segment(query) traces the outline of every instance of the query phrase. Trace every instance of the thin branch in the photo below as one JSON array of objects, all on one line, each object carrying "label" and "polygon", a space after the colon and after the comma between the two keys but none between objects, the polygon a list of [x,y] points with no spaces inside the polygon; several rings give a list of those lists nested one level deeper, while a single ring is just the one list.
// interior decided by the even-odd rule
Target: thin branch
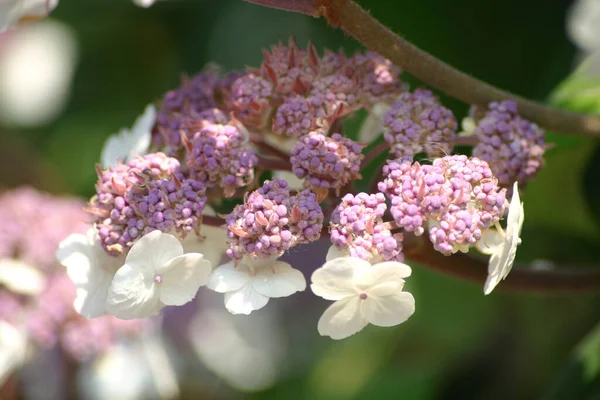
[{"label": "thin branch", "polygon": [[537,123],[547,129],[559,132],[576,134],[581,136],[600,137],[600,116],[575,113],[557,109],[521,97],[495,87],[460,71],[416,47],[384,26],[352,0],[244,0],[253,3],[302,13],[317,17],[324,16],[331,25],[342,28],[346,33],[352,36],[369,49],[382,55],[406,71],[430,85],[467,103],[485,106],[492,101],[513,100],[518,104],[519,112],[524,117]]},{"label": "thin branch", "polygon": [[259,137],[251,137],[252,142],[259,148],[265,152],[278,158],[285,161],[289,161],[290,155],[285,152],[266,142]]},{"label": "thin branch", "polygon": [[389,144],[385,140],[374,147],[367,153],[365,155],[361,163],[361,169],[367,166],[368,165],[376,158],[380,155],[387,150],[389,150]]},{"label": "thin branch", "polygon": [[263,168],[267,170],[275,170],[292,171],[292,168],[290,162],[284,160],[259,156],[259,167]]},{"label": "thin branch", "polygon": [[[586,292],[591,293],[600,293],[600,268],[586,267],[577,268],[562,266],[549,269],[534,269],[521,265],[515,265],[506,279],[497,286],[496,291],[515,291],[531,293],[562,293],[566,294]],[[457,254],[450,256],[445,256],[435,250],[429,240],[423,236],[419,237],[405,235],[404,252],[407,260],[415,262],[422,266],[440,273],[460,279],[477,283],[481,285],[487,280],[487,261],[474,258],[464,254]]]}]

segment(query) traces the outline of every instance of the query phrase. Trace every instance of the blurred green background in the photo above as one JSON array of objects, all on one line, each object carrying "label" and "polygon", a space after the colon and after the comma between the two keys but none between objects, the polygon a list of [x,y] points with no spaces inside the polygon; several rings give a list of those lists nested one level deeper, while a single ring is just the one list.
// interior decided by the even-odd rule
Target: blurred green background
[{"label": "blurred green background", "polygon": [[[417,312],[406,324],[386,329],[370,327],[356,336],[339,342],[317,336],[316,322],[326,303],[308,303],[312,309],[300,311],[287,330],[290,351],[279,384],[264,392],[238,395],[258,399],[533,399],[600,399],[600,327],[584,345],[579,344],[600,320],[600,297],[591,295],[549,296],[495,292],[485,298],[480,287],[416,267],[408,285],[417,300]],[[326,47],[353,53],[360,45],[322,20],[248,4],[238,0],[168,0],[142,10],[126,0],[80,0],[62,2],[51,17],[72,27],[80,50],[68,107],[52,123],[38,128],[0,127],[0,187],[30,184],[48,191],[89,197],[94,192],[95,166],[104,140],[122,127],[130,126],[148,103],[159,99],[165,91],[177,86],[182,73],[194,74],[209,62],[218,62],[226,71],[260,64],[262,48],[293,36],[302,47],[310,40],[321,50]],[[573,77],[564,82],[576,66],[576,50],[565,35],[565,17],[570,0],[507,0],[500,2],[473,0],[365,0],[359,2],[381,21],[423,49],[467,73],[529,98],[546,102],[559,85],[562,96],[554,96],[556,105],[591,112],[600,112],[598,104],[577,98],[581,87],[600,86],[600,78],[582,82]],[[547,154],[547,166],[524,193],[526,219],[523,240],[518,256],[520,261],[544,260],[571,265],[597,264],[600,245],[600,154],[597,141],[550,133],[547,140],[556,144]],[[467,113],[468,105],[442,95],[443,101],[461,118]],[[214,398],[237,396],[230,391],[212,392],[199,395]],[[414,86],[420,83],[406,77]]]}]

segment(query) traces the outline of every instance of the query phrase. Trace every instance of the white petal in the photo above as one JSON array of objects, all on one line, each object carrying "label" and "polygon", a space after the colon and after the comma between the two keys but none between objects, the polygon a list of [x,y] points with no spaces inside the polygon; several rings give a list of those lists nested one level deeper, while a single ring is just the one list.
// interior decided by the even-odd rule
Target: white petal
[{"label": "white petal", "polygon": [[118,270],[113,279],[109,289],[107,303],[107,311],[111,314],[122,319],[127,319],[142,318],[157,315],[162,307],[156,288],[156,284],[153,276],[147,274],[141,269],[131,265],[126,264]]},{"label": "white petal", "polygon": [[209,261],[205,260],[202,254],[196,253],[191,253],[182,255],[171,260],[161,267],[158,273],[163,281],[158,286],[161,302],[166,305],[179,306],[187,303],[194,298],[199,288],[207,283],[211,270],[211,265]]},{"label": "white petal", "polygon": [[303,184],[304,180],[299,178],[293,173],[289,171],[283,171],[279,170],[273,172],[273,179],[278,179],[285,180],[288,184],[289,189],[301,190],[303,188]]},{"label": "white petal", "polygon": [[170,260],[183,254],[183,248],[180,242],[172,235],[157,230],[147,234],[134,243],[127,256],[126,260],[126,264],[148,271],[148,274],[153,276],[159,268]]},{"label": "white petal", "polygon": [[236,268],[234,261],[229,262],[220,266],[213,270],[208,280],[207,287],[210,289],[220,293],[224,293],[234,291],[239,289],[250,281],[250,274],[248,268],[245,264],[239,264]]},{"label": "white petal", "polygon": [[409,277],[412,272],[411,268],[407,265],[399,262],[384,262],[373,265],[363,276],[361,280],[356,283],[357,287],[362,291],[367,290],[372,287],[385,283],[398,283],[401,289],[404,283],[404,278]]},{"label": "white petal", "polygon": [[328,250],[326,257],[326,261],[330,261],[337,258],[348,257],[349,257],[349,252],[346,250],[340,250],[334,245],[332,245]]},{"label": "white petal", "polygon": [[370,143],[376,139],[383,131],[383,119],[385,114],[391,107],[388,103],[378,103],[373,106],[369,114],[361,126],[358,136],[358,141],[364,143]]},{"label": "white petal", "polygon": [[2,387],[5,381],[15,369],[19,368],[25,359],[26,353],[27,338],[25,334],[15,327],[7,322],[0,319],[0,387]]},{"label": "white petal", "polygon": [[490,255],[495,252],[499,251],[500,246],[504,245],[506,241],[504,234],[495,229],[491,228],[483,231],[480,240],[474,245],[481,253],[485,254]]},{"label": "white petal", "polygon": [[263,295],[255,291],[251,284],[247,284],[237,290],[226,293],[224,299],[226,308],[233,314],[249,314],[253,311],[263,308],[269,302],[269,297]]},{"label": "white petal", "polygon": [[501,280],[505,279],[511,270],[515,260],[517,247],[520,243],[520,234],[524,220],[524,209],[519,197],[518,186],[516,181],[513,187],[513,193],[510,204],[507,219],[506,237],[504,243],[496,249],[490,258],[488,270],[488,277],[484,286],[484,294],[489,294],[497,285]]},{"label": "white petal", "polygon": [[112,257],[104,251],[94,234],[95,230],[91,228],[86,236],[78,234],[71,235],[60,243],[56,255],[60,263],[66,267],[68,276],[76,287],[76,297],[74,303],[74,308],[78,313],[87,318],[94,318],[105,314],[108,289],[116,271],[124,262],[123,257]]},{"label": "white petal", "polygon": [[327,262],[313,273],[311,279],[311,289],[315,294],[328,300],[338,300],[358,293],[355,283],[358,276],[361,276],[368,271],[371,266],[369,262],[356,257],[345,257],[343,258],[337,258]]},{"label": "white petal", "polygon": [[0,32],[10,27],[15,26],[26,20],[33,20],[40,19],[47,16],[58,4],[58,0],[4,0],[0,2]]},{"label": "white petal", "polygon": [[333,339],[342,339],[350,336],[362,330],[368,323],[361,313],[362,300],[356,295],[345,298],[335,302],[326,310],[319,320],[318,325],[318,330],[321,336],[329,336]]},{"label": "white petal", "polygon": [[35,267],[29,265],[19,260],[13,259],[2,259],[0,262],[0,285],[4,286],[13,292],[26,295],[35,295],[40,293],[45,286],[46,281],[44,275],[38,271]]},{"label": "white petal", "polygon": [[252,283],[256,291],[261,294],[271,298],[287,297],[298,291],[304,291],[306,288],[306,281],[303,275],[299,270],[292,268],[290,264],[284,262],[276,261],[269,266],[259,269],[256,274],[252,279]]},{"label": "white petal", "polygon": [[136,155],[145,155],[151,143],[151,131],[155,122],[156,114],[156,109],[152,104],[146,107],[144,114],[139,117],[130,131],[126,129],[122,129],[119,133],[113,135],[108,138],[103,148],[101,156],[101,162],[104,167],[114,166],[118,162],[126,162]]},{"label": "white petal", "polygon": [[415,312],[415,301],[413,296],[409,293],[399,290],[383,297],[379,297],[370,293],[364,301],[362,310],[365,317],[371,324],[379,326],[386,327],[397,325],[407,320]]}]

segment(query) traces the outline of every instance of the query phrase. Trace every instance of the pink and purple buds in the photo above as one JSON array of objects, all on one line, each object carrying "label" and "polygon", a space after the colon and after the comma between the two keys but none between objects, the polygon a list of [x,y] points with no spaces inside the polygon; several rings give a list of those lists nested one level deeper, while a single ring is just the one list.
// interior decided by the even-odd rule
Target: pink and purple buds
[{"label": "pink and purple buds", "polygon": [[453,141],[456,135],[457,122],[452,112],[448,109],[442,106],[439,100],[430,90],[418,89],[411,93],[403,93],[393,104],[391,109],[385,114],[383,124],[385,131],[384,138],[391,146],[395,157],[413,156],[421,152],[426,152],[428,156],[433,157],[448,154],[453,148]]},{"label": "pink and purple buds", "polygon": [[[480,158],[488,163],[502,186],[509,187],[518,180],[520,188],[535,176],[537,172],[544,164],[543,156],[546,148],[544,131],[535,124],[520,117],[517,113],[517,104],[512,101],[490,103],[489,109],[478,122],[475,131],[480,142],[473,148],[473,155]],[[475,117],[483,112],[474,107],[471,112]]]},{"label": "pink and purple buds", "polygon": [[187,164],[190,168],[191,177],[204,183],[208,187],[221,187],[226,198],[234,195],[236,189],[246,186],[254,179],[254,169],[258,161],[255,151],[250,147],[248,139],[249,134],[239,122],[233,121],[225,125],[219,124],[209,124],[198,131],[186,145],[187,153],[185,157]]},{"label": "pink and purple buds", "polygon": [[99,181],[97,185],[97,194],[91,201],[88,211],[96,217],[95,223],[103,248],[112,254],[126,253],[135,240],[152,231],[159,230],[183,237],[192,230],[198,232],[202,211],[206,203],[205,186],[203,182],[191,179],[184,179],[179,169],[179,163],[176,159],[168,157],[161,153],[155,153],[133,160],[127,165],[119,164],[104,171],[99,171]]},{"label": "pink and purple buds", "polygon": [[330,224],[331,240],[338,249],[349,252],[350,256],[357,257],[370,261],[384,260],[403,262],[402,245],[402,233],[392,234],[387,224],[383,224],[383,217],[387,207],[385,203],[385,196],[381,193],[373,194],[359,193],[356,195],[348,194],[343,197],[342,202],[332,214]]},{"label": "pink and purple buds", "polygon": [[316,200],[316,195],[308,191],[300,192],[295,198],[291,195],[286,181],[277,179],[263,183],[262,187],[250,194],[242,205],[236,206],[232,213],[227,216],[228,234],[230,241],[230,247],[227,251],[227,255],[232,258],[238,260],[247,255],[254,257],[279,257],[287,250],[298,243],[305,243],[319,239],[323,221],[323,214]]},{"label": "pink and purple buds", "polygon": [[408,85],[401,81],[399,77],[402,71],[388,60],[376,53],[369,51],[363,54],[356,54],[351,60],[354,72],[359,81],[359,88],[358,92],[362,103],[367,106],[386,101],[390,101],[397,97],[399,94],[408,90]]},{"label": "pink and purple buds", "polygon": [[[179,137],[177,131],[181,126],[182,117],[195,112],[197,113],[216,106],[215,90],[219,82],[219,71],[215,68],[209,68],[190,78],[184,76],[180,87],[170,91],[165,94],[158,108],[156,128],[158,133],[163,129],[166,133],[160,134],[156,134],[154,138],[157,143],[169,145],[179,144]],[[163,143],[165,134],[169,135],[165,143]]]},{"label": "pink and purple buds", "polygon": [[499,189],[497,180],[486,162],[476,158],[469,158],[463,154],[436,159],[432,165],[422,165],[407,158],[389,162],[383,169],[385,177],[379,184],[379,189],[390,196],[392,204],[390,210],[396,224],[406,231],[421,235],[428,228],[430,237],[435,249],[447,255],[459,251],[465,251],[479,240],[482,232],[500,220],[508,206],[506,198],[506,189]]},{"label": "pink and purple buds", "polygon": [[227,105],[233,112],[236,118],[250,128],[260,129],[265,127],[272,110],[272,100],[274,93],[273,83],[263,77],[250,73],[240,77],[233,82],[230,90],[226,95],[225,101]]},{"label": "pink and purple buds", "polygon": [[363,158],[361,145],[337,133],[329,137],[318,131],[303,136],[292,150],[290,160],[294,174],[301,179],[305,179],[304,184],[306,188],[318,189],[339,188],[356,179],[360,179],[360,165]]}]

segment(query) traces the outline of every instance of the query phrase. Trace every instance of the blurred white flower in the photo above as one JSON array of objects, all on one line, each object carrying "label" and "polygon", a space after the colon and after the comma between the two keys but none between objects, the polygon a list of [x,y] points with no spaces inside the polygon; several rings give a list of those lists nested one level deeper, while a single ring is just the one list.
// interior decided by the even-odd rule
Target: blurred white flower
[{"label": "blurred white flower", "polygon": [[0,259],[0,284],[13,292],[26,295],[35,295],[41,292],[45,286],[46,281],[44,275],[37,270],[36,268],[16,259]]},{"label": "blurred white flower", "polygon": [[285,355],[285,349],[281,327],[271,309],[250,317],[235,316],[222,309],[212,308],[204,308],[193,319],[188,331],[188,336],[193,348],[204,365],[221,379],[234,388],[245,391],[253,391],[266,389],[275,383]]},{"label": "blurred white flower", "polygon": [[187,303],[194,298],[199,288],[207,283],[211,268],[210,262],[204,259],[204,255],[197,253],[184,254],[182,245],[175,236],[157,231],[153,231],[140,239],[133,245],[128,254],[124,265],[118,269],[109,287],[107,303],[107,311],[118,318],[125,319],[143,318],[158,314],[165,305],[179,306]]},{"label": "blurred white flower", "polygon": [[600,51],[600,0],[579,0],[574,3],[569,12],[567,19],[567,32],[571,40],[582,50],[586,52],[591,52]]},{"label": "blurred white flower", "polygon": [[152,105],[148,105],[142,115],[138,117],[130,131],[124,128],[120,132],[109,137],[105,143],[101,155],[101,162],[104,167],[114,166],[118,162],[126,163],[134,157],[145,155],[151,143],[151,131],[154,125],[156,118],[156,108]]},{"label": "blurred white flower", "polygon": [[325,311],[318,323],[318,331],[323,336],[329,336],[334,339],[342,339],[350,336],[360,331],[369,323],[379,326],[386,327],[397,325],[407,320],[415,312],[415,302],[413,297],[410,293],[402,291],[406,277],[411,276],[411,268],[407,265],[397,262],[384,262],[372,265],[368,261],[353,257],[341,257],[327,262],[313,273],[311,288],[316,295],[335,302]]},{"label": "blurred white flower", "polygon": [[290,264],[272,258],[266,259],[246,256],[237,264],[233,260],[216,268],[211,274],[207,287],[219,293],[225,293],[225,306],[232,314],[249,314],[253,311],[263,308],[271,298],[287,297],[306,288],[306,280],[300,271],[292,268]]},{"label": "blurred white flower", "polygon": [[176,375],[164,341],[159,331],[144,335],[139,341],[122,343],[112,348],[92,364],[85,366],[78,377],[82,398],[98,400],[126,399],[130,400],[139,399],[177,399],[180,393]]},{"label": "blurred white flower", "polygon": [[27,348],[27,338],[24,332],[21,331],[16,327],[3,320],[0,320],[0,388],[3,386],[4,382],[14,370],[19,368],[24,362],[26,358]]},{"label": "blurred white flower", "polygon": [[147,8],[153,5],[157,0],[133,0],[134,4],[140,7]]},{"label": "blurred white flower", "polygon": [[279,179],[287,181],[289,188],[293,190],[301,190],[304,188],[303,184],[305,179],[300,179],[293,173],[289,171],[278,170],[273,172],[273,179]]},{"label": "blurred white flower", "polygon": [[76,42],[73,32],[63,24],[51,21],[44,21],[29,25],[12,33],[0,48],[0,119],[7,124],[26,126],[37,126],[53,121],[63,109],[69,97],[71,83],[76,61]]},{"label": "blurred white flower", "polygon": [[514,182],[513,191],[507,217],[507,224],[506,233],[498,224],[497,229],[489,229],[483,232],[482,237],[476,244],[476,248],[484,254],[490,255],[488,270],[488,277],[484,285],[484,292],[487,296],[496,287],[501,280],[505,279],[511,270],[515,259],[517,247],[521,242],[520,235],[524,219],[524,208],[519,196],[518,183]]},{"label": "blurred white flower", "polygon": [[0,0],[0,32],[23,23],[34,21],[44,18],[50,14],[58,4],[58,0]]},{"label": "blurred white flower", "polygon": [[369,114],[365,119],[359,130],[358,141],[364,143],[370,143],[376,139],[383,131],[383,121],[385,113],[391,108],[391,105],[383,102],[374,104],[369,113]]},{"label": "blurred white flower", "polygon": [[74,308],[78,313],[87,318],[94,318],[106,314],[106,304],[109,287],[116,272],[123,263],[125,257],[112,257],[102,247],[98,236],[94,228],[89,228],[87,235],[79,234],[72,234],[60,243],[56,255],[59,262],[67,268],[67,274],[76,287],[76,297],[74,303]]}]

